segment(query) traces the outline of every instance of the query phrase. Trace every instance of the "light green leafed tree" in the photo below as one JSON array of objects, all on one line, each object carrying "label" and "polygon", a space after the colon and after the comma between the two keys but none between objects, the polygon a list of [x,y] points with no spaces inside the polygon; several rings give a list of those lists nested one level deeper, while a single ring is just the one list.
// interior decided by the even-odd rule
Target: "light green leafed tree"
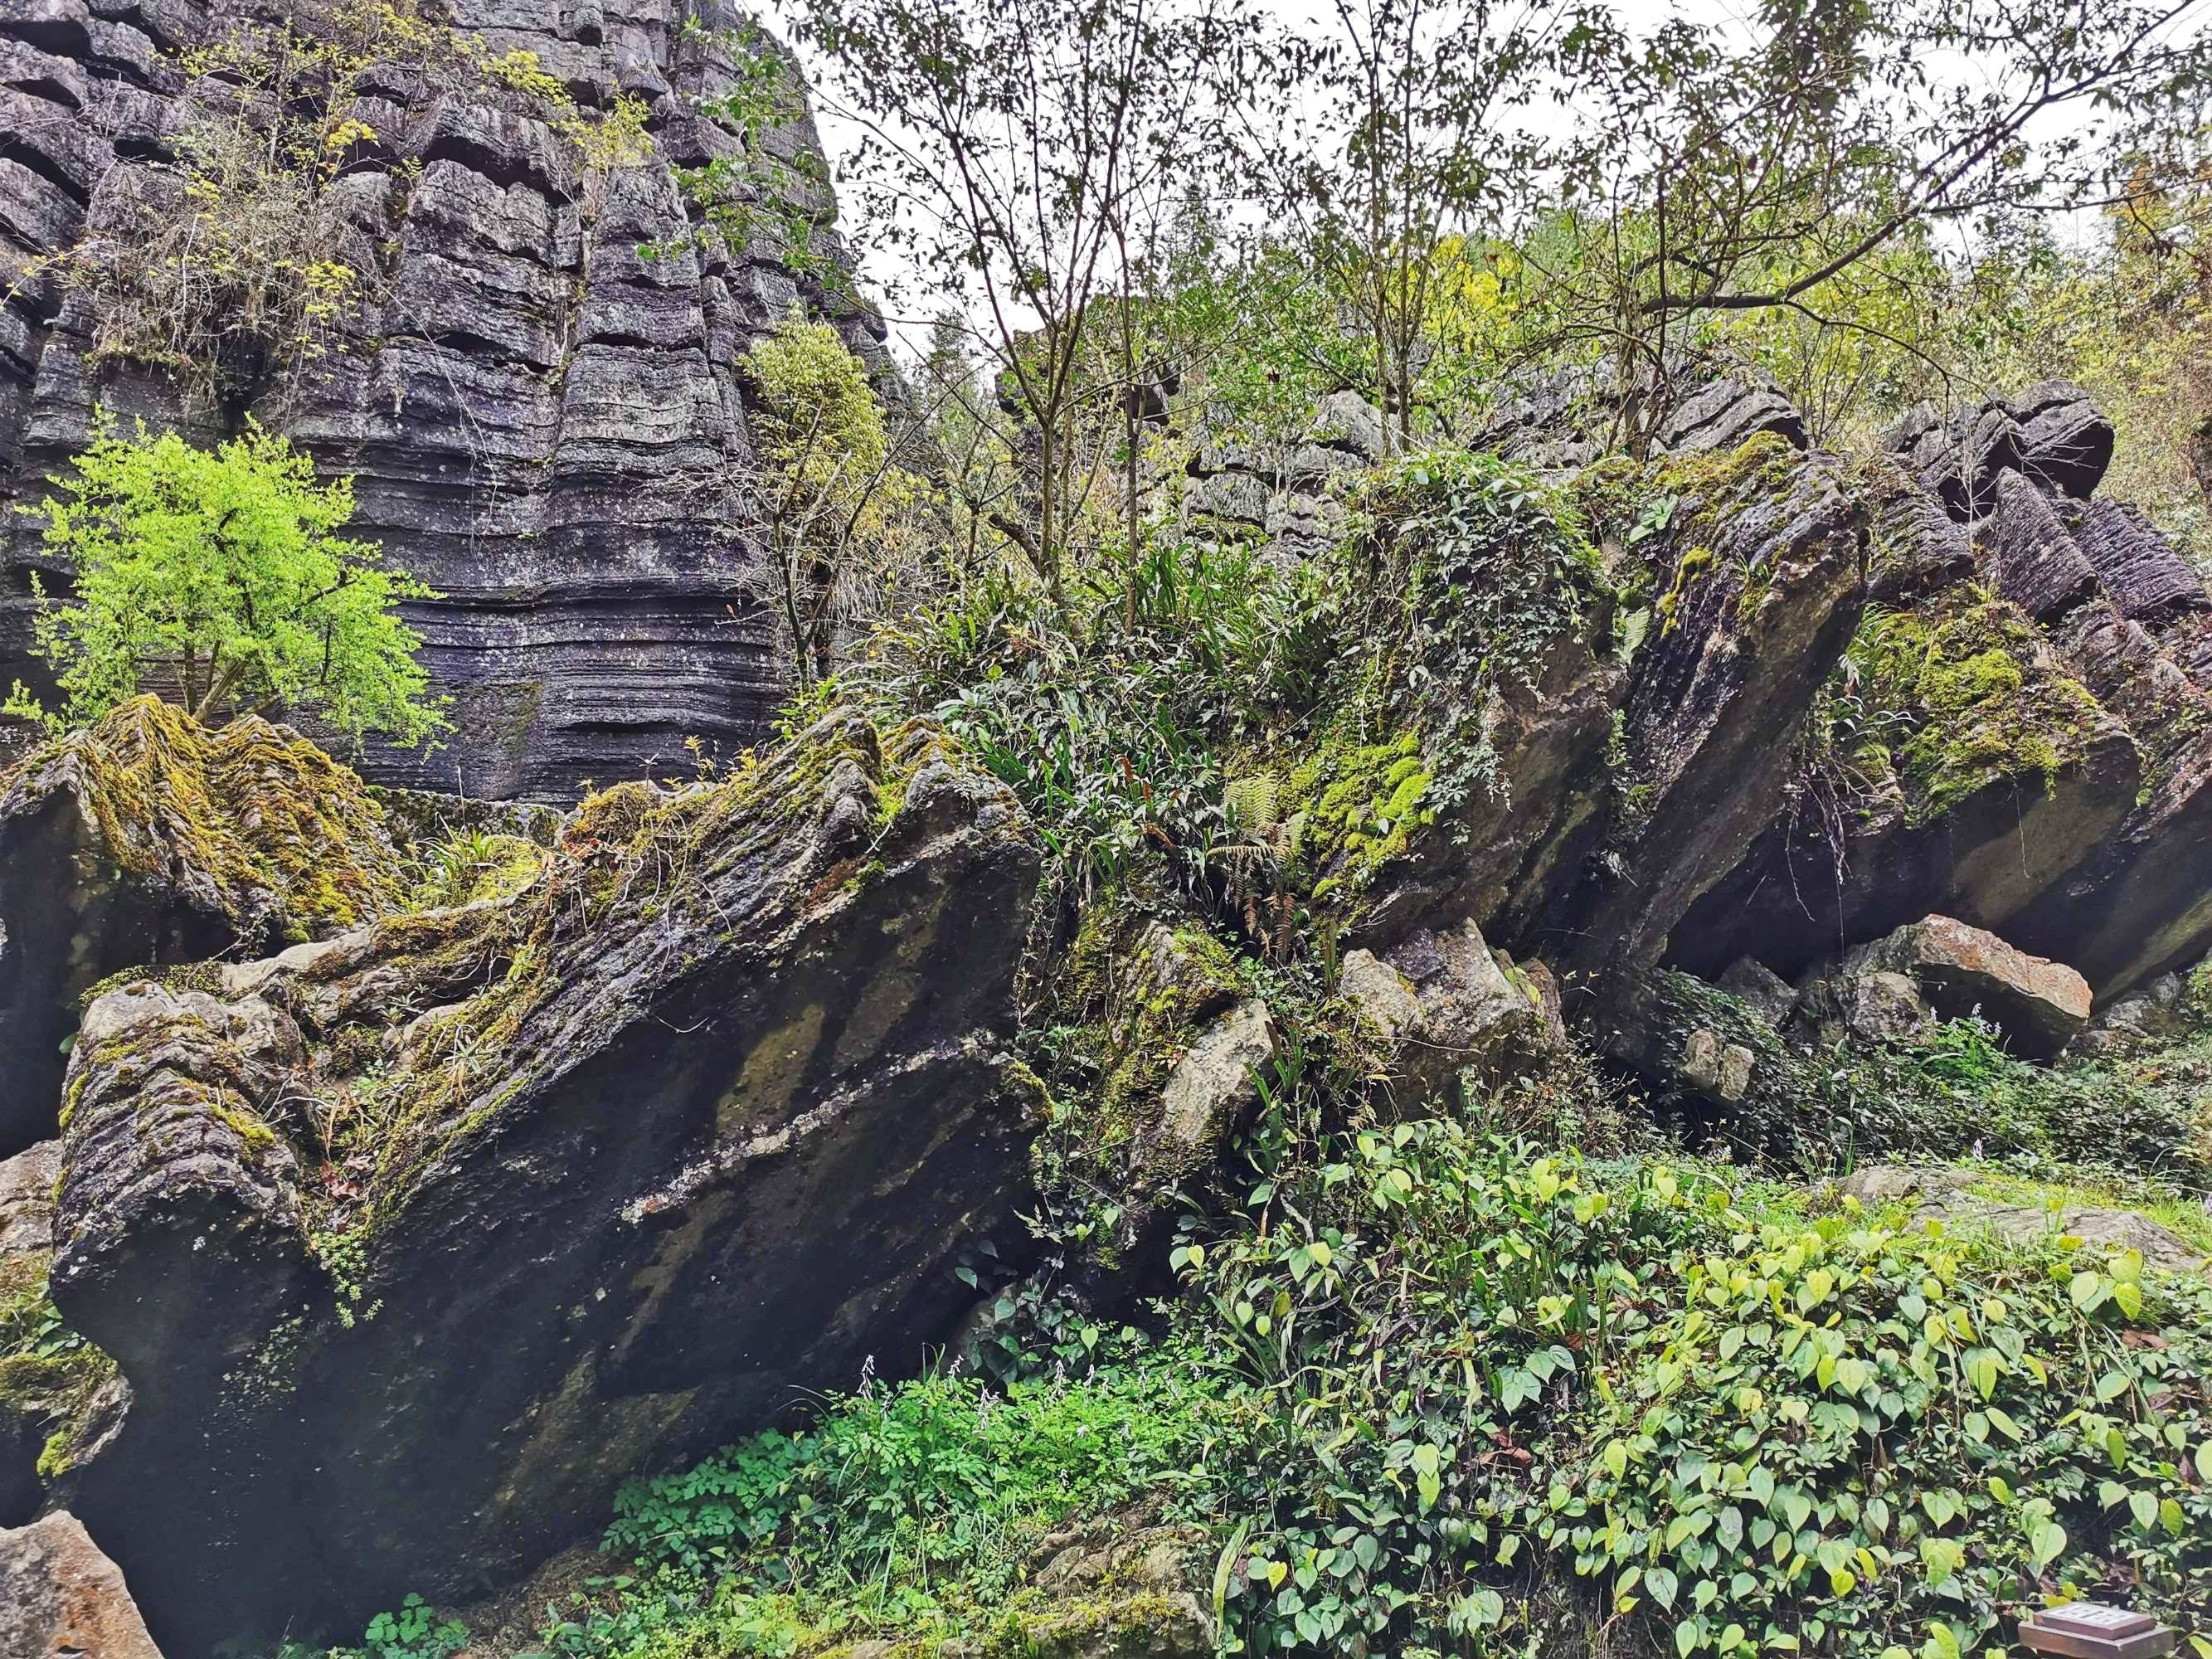
[{"label": "light green leafed tree", "polygon": [[927,493],[921,479],[902,462],[910,433],[895,440],[863,368],[832,327],[793,317],[748,352],[749,424],[762,471],[757,503],[769,538],[775,592],[799,685],[807,688],[827,674],[837,627],[862,615],[915,541],[915,512]]},{"label": "light green leafed tree", "polygon": [[45,507],[46,550],[71,570],[74,594],[65,600],[40,591],[33,649],[53,668],[59,702],[50,710],[18,681],[5,708],[58,727],[96,719],[123,701],[148,690],[172,698],[204,720],[237,712],[312,714],[356,741],[373,732],[411,745],[425,743],[447,725],[415,655],[421,640],[395,613],[399,600],[437,597],[428,586],[386,563],[376,544],[340,535],[355,508],[350,479],[319,484],[311,459],[258,426],[211,450],[195,447],[174,434],[119,435],[104,421]]}]

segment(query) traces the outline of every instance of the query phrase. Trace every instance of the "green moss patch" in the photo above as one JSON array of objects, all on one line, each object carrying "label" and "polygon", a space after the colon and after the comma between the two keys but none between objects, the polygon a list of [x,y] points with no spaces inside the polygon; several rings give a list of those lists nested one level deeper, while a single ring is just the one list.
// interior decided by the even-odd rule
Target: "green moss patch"
[{"label": "green moss patch", "polygon": [[402,862],[386,832],[382,811],[355,775],[298,734],[251,716],[210,731],[171,704],[144,696],[118,707],[94,726],[42,745],[0,779],[0,811],[74,785],[108,858],[126,874],[167,884],[247,932],[300,940],[335,932],[401,908],[404,886]]},{"label": "green moss patch", "polygon": [[48,1255],[44,1252],[27,1252],[0,1260],[0,1423],[26,1424],[46,1438],[38,1473],[49,1482],[66,1472],[90,1425],[97,1395],[117,1371],[113,1360],[66,1326],[47,1295]]},{"label": "green moss patch", "polygon": [[2043,649],[2036,627],[2014,605],[1962,590],[1925,614],[1887,611],[1869,615],[1849,651],[1849,670],[1867,687],[1865,696],[1882,711],[1886,744],[1853,757],[1869,765],[1889,760],[1905,791],[1907,822],[1916,826],[1934,822],[1993,782],[2035,780],[2045,786],[2086,756],[2090,744],[2111,728],[2100,704],[2081,682],[2063,673]]}]

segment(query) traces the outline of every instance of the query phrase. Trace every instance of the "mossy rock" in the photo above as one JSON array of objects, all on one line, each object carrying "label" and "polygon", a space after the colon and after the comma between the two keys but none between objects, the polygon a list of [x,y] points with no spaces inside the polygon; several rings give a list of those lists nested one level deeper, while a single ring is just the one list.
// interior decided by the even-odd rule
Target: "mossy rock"
[{"label": "mossy rock", "polygon": [[1870,614],[1850,647],[1850,659],[1871,701],[1899,729],[1880,751],[1864,746],[1856,759],[1871,767],[1890,759],[1905,789],[1906,822],[1913,828],[1935,822],[1994,782],[2014,780],[2047,788],[2061,772],[2078,765],[2115,727],[2087,687],[2066,672],[2045,645],[2040,630],[2014,605],[1956,588],[1924,612],[1885,611]]},{"label": "mossy rock", "polygon": [[407,883],[406,865],[387,834],[383,813],[356,775],[291,730],[251,717],[211,730],[158,698],[141,697],[123,704],[95,725],[42,745],[0,777],[0,927],[21,969],[0,987],[0,1156],[53,1133],[67,1048],[88,994],[142,972],[330,935],[403,907]]},{"label": "mossy rock", "polygon": [[[59,1208],[55,1298],[69,1319],[114,1355],[134,1389],[129,1434],[73,1477],[71,1500],[173,1626],[205,1646],[242,1628],[352,1634],[395,1583],[444,1602],[477,1586],[487,1563],[521,1563],[561,1546],[631,1473],[775,1417],[793,1397],[921,1360],[973,1303],[957,1262],[1024,1249],[1035,1115],[1009,1048],[1042,849],[1012,794],[925,730],[878,736],[864,717],[837,712],[773,753],[677,790],[629,785],[585,802],[533,880],[460,906],[403,913],[226,971],[221,997],[148,985],[101,1000],[86,1017]],[[360,1567],[336,1583],[309,1563],[343,1559]]]},{"label": "mossy rock", "polygon": [[1048,1077],[1049,1125],[1035,1148],[1040,1182],[1048,1190],[1079,1190],[1109,1194],[1119,1216],[1101,1243],[1107,1257],[1115,1257],[1133,1241],[1152,1202],[1192,1169],[1190,1148],[1163,1133],[1164,1094],[1180,1062],[1205,1030],[1250,995],[1237,959],[1220,940],[1189,917],[1163,918],[1110,893],[1088,907],[1060,970],[1048,1023],[1070,1034],[1060,1061]]}]

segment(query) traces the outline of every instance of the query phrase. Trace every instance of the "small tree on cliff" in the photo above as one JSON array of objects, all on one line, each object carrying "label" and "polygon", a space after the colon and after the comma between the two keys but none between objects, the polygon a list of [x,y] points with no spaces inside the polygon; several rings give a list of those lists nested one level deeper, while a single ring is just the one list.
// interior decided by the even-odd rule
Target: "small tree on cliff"
[{"label": "small tree on cliff", "polygon": [[426,695],[427,674],[413,658],[420,638],[393,614],[398,600],[436,597],[428,586],[385,563],[374,544],[337,535],[354,511],[350,480],[319,486],[311,459],[258,427],[211,451],[193,447],[173,433],[118,437],[104,422],[44,509],[46,548],[71,569],[75,596],[66,602],[40,594],[33,650],[54,667],[61,706],[49,712],[18,681],[5,709],[58,726],[92,720],[144,690],[171,696],[202,720],[231,711],[312,711],[355,739],[374,732],[414,745],[447,724]]},{"label": "small tree on cliff", "polygon": [[905,441],[894,441],[862,366],[833,328],[793,317],[751,349],[745,361],[750,389],[749,424],[761,470],[757,507],[768,533],[775,587],[799,686],[808,688],[826,673],[838,623],[860,613],[907,550],[914,509],[924,494],[921,479],[901,463]]}]

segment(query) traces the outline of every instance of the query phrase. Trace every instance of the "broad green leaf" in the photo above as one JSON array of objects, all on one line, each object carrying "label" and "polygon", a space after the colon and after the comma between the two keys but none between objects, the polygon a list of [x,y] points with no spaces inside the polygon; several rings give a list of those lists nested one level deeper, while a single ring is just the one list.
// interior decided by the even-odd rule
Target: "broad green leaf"
[{"label": "broad green leaf", "polygon": [[2038,1571],[2055,1559],[2066,1548],[2068,1539],[2064,1528],[2055,1522],[2046,1522],[2036,1528],[2030,1540],[2032,1562]]}]

